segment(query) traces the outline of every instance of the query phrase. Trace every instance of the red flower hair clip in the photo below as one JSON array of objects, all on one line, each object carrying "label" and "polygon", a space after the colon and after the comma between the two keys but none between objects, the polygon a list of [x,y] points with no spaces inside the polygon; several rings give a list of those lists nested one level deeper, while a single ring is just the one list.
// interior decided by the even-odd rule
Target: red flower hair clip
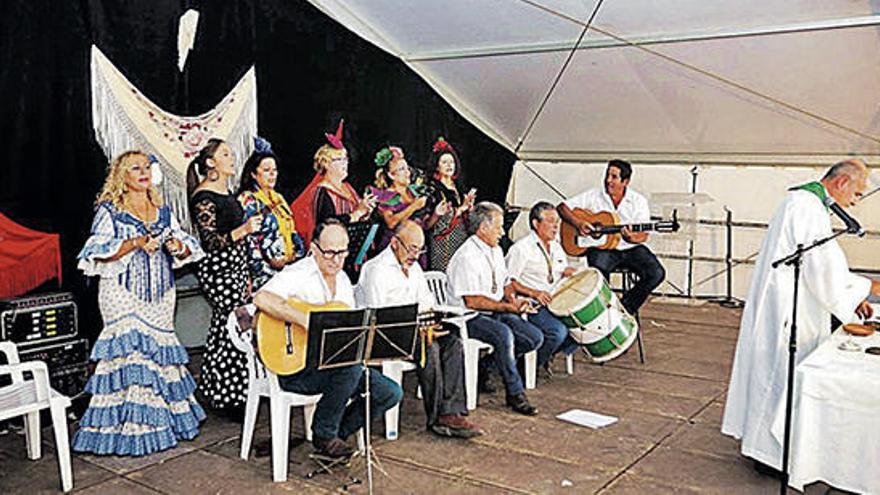
[{"label": "red flower hair clip", "polygon": [[455,151],[451,144],[446,141],[441,135],[437,139],[432,148],[434,153],[446,152],[455,153]]}]

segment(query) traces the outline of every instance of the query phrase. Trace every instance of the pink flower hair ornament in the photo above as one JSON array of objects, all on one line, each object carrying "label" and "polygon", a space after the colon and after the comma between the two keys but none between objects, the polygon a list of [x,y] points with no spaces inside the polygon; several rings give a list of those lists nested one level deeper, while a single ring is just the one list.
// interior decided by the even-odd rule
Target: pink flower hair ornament
[{"label": "pink flower hair ornament", "polygon": [[341,150],[345,148],[342,141],[343,135],[343,129],[344,119],[341,119],[336,130],[335,134],[325,133],[325,137],[328,142],[333,148]]}]

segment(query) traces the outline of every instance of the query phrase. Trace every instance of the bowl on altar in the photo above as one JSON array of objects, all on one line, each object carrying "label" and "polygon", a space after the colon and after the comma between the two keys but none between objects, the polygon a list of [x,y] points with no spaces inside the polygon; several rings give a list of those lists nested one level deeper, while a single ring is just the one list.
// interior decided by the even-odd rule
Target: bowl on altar
[{"label": "bowl on altar", "polygon": [[880,322],[872,321],[864,324],[854,323],[848,323],[843,325],[843,329],[849,334],[855,336],[868,336],[873,334],[878,327],[880,327]]}]

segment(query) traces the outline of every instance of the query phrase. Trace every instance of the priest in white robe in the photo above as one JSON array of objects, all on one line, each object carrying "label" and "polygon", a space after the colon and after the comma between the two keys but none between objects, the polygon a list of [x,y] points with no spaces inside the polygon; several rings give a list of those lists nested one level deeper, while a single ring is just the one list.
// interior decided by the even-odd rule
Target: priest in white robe
[{"label": "priest in white robe", "polygon": [[[782,469],[782,429],[773,427],[784,422],[785,398],[787,384],[788,346],[792,312],[794,276],[793,267],[782,265],[774,269],[770,263],[793,252],[799,243],[806,245],[832,234],[830,214],[823,200],[829,196],[843,207],[850,207],[860,198],[867,186],[868,169],[863,161],[852,159],[833,165],[821,181],[808,183],[791,189],[775,213],[763,242],[744,309],[723,419],[722,433],[742,440],[742,454],[756,461],[756,468],[765,473]],[[797,322],[797,363],[806,357],[829,335],[832,314],[845,323],[857,317],[870,317],[871,311],[866,299],[870,293],[880,296],[880,283],[850,272],[845,255],[836,241],[832,240],[804,255],[800,280]]]}]

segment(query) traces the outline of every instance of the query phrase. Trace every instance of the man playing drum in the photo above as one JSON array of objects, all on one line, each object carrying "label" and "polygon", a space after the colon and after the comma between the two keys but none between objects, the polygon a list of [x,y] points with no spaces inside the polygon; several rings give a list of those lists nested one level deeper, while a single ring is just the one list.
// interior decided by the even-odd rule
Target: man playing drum
[{"label": "man playing drum", "polygon": [[[619,216],[621,224],[644,223],[650,221],[649,205],[645,197],[637,192],[628,188],[632,173],[631,163],[615,158],[608,163],[604,180],[604,188],[594,188],[566,200],[558,205],[558,211],[563,220],[577,227],[582,235],[590,235],[594,227],[590,223],[577,218],[571,210],[579,208],[595,212],[607,211],[615,213]],[[600,270],[607,281],[611,272],[619,267],[626,268],[638,276],[638,282],[622,296],[621,303],[630,314],[635,314],[650,294],[665,279],[665,270],[651,250],[643,244],[648,240],[648,232],[633,232],[624,227],[621,233],[623,238],[616,248],[604,250],[592,248],[586,251],[589,265]]]},{"label": "man playing drum", "polygon": [[512,245],[506,257],[507,268],[511,283],[517,291],[539,302],[537,312],[528,315],[528,321],[541,329],[544,336],[544,342],[537,352],[537,364],[551,374],[549,363],[556,352],[573,353],[577,348],[577,344],[569,335],[568,327],[548,310],[547,306],[552,300],[551,294],[554,286],[562,279],[570,276],[577,270],[573,267],[568,266],[565,253],[557,238],[560,226],[560,219],[553,205],[541,200],[533,206],[529,213],[530,233]]},{"label": "man playing drum", "polygon": [[537,415],[537,409],[530,404],[525,394],[523,383],[516,366],[516,357],[539,348],[544,341],[541,330],[522,318],[521,314],[535,311],[528,300],[518,297],[515,288],[508,283],[508,275],[502,251],[498,244],[504,233],[503,224],[503,211],[496,203],[482,202],[477,204],[468,216],[468,231],[471,235],[454,254],[450,261],[447,271],[451,304],[464,306],[482,313],[466,322],[469,335],[493,346],[494,352],[489,355],[504,380],[507,405],[516,412],[527,415]]}]

